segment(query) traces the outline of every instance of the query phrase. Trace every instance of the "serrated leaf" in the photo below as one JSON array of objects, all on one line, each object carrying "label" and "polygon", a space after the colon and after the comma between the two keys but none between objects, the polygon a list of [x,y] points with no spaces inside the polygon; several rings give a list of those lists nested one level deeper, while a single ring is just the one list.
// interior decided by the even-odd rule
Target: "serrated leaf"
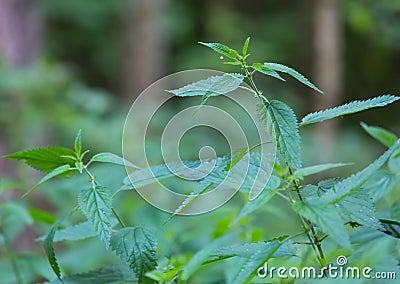
[{"label": "serrated leaf", "polygon": [[184,267],[181,276],[182,281],[187,281],[200,267],[213,251],[219,247],[220,247],[238,235],[238,232],[232,232],[227,234],[226,234],[219,238],[212,241],[207,245],[200,250],[195,254],[192,257],[189,261]]},{"label": "serrated leaf", "polygon": [[230,163],[222,170],[225,172],[227,172],[228,171],[238,163],[249,151],[248,147],[244,147],[237,151],[231,159]]},{"label": "serrated leaf", "polygon": [[351,163],[326,163],[328,164],[323,164],[301,168],[295,171],[291,177],[291,179],[301,179],[306,176],[312,175],[329,169],[346,166],[351,165],[353,164]]},{"label": "serrated leaf", "polygon": [[[119,266],[111,266],[109,267],[105,267],[94,270],[88,272],[80,273],[62,278],[63,283],[68,284],[94,284],[92,283],[101,284],[129,282],[134,280],[131,272],[127,267]],[[48,284],[56,284],[61,283],[59,280],[54,280]]]},{"label": "serrated leaf", "polygon": [[191,96],[202,96],[204,101],[204,98],[226,94],[235,90],[242,84],[244,77],[243,75],[234,73],[226,73],[220,76],[212,76],[206,79],[198,81],[177,89],[173,90],[165,90],[168,92],[180,97]]},{"label": "serrated leaf", "polygon": [[18,160],[24,160],[26,164],[42,172],[49,173],[55,169],[59,167],[67,164],[74,168],[74,161],[64,156],[74,156],[74,152],[70,149],[62,147],[49,147],[47,148],[39,148],[11,154],[4,156],[6,158],[10,158]]},{"label": "serrated leaf", "polygon": [[297,124],[297,119],[295,114],[291,108],[282,102],[274,100],[269,103],[264,100],[264,105],[266,106],[271,118],[274,125],[275,132],[277,143],[278,148],[281,154],[285,159],[286,163],[295,170],[301,168],[301,164],[302,164],[300,155],[301,153],[301,149],[300,142],[301,144],[300,136]]},{"label": "serrated leaf", "polygon": [[[86,221],[87,222],[83,222],[73,225],[69,226],[63,229],[57,230],[54,237],[53,242],[68,241],[75,241],[82,240],[93,237],[97,236],[97,234],[95,230],[90,222]],[[111,219],[111,224],[113,228],[117,223],[116,219]],[[46,236],[43,236],[36,238],[35,241],[43,241],[45,237]]]},{"label": "serrated leaf", "polygon": [[380,127],[374,126],[370,126],[365,123],[361,122],[361,125],[364,130],[371,136],[380,142],[387,147],[391,146],[395,143],[398,138],[396,135]]},{"label": "serrated leaf", "polygon": [[400,99],[400,97],[395,96],[391,95],[384,95],[361,101],[358,100],[336,107],[309,114],[304,117],[299,125],[302,126],[323,121],[337,117],[362,111],[365,110],[376,107],[382,107],[394,102]]},{"label": "serrated leaf", "polygon": [[264,206],[276,193],[279,190],[280,180],[279,178],[273,175],[270,178],[266,187],[260,195],[255,199],[247,202],[243,207],[238,215],[231,224],[232,225],[236,224],[240,221],[245,217]]},{"label": "serrated leaf", "polygon": [[223,44],[217,43],[210,43],[198,42],[201,44],[210,48],[216,52],[222,55],[232,59],[236,59],[239,57],[239,53],[235,50]]},{"label": "serrated leaf", "polygon": [[39,186],[45,182],[57,176],[59,176],[70,171],[72,171],[76,169],[71,169],[70,165],[64,165],[55,169],[46,175],[36,184],[27,192],[22,196],[24,197],[26,196]]},{"label": "serrated leaf", "polygon": [[375,202],[383,197],[394,188],[397,182],[396,175],[386,170],[379,170],[371,175],[367,180],[362,186],[362,190],[368,193],[371,198]]},{"label": "serrated leaf", "polygon": [[258,269],[264,265],[264,263],[268,261],[272,257],[282,244],[280,241],[276,240],[268,243],[268,247],[264,250],[255,252],[250,258],[245,261],[243,265],[239,268],[239,272],[234,278],[231,284],[240,284],[249,283],[256,274]]},{"label": "serrated leaf", "polygon": [[248,48],[250,40],[250,37],[246,37],[248,38],[246,39],[242,49],[242,53],[244,57],[247,53]]},{"label": "serrated leaf", "polygon": [[154,281],[146,277],[145,278],[145,273],[153,270],[157,267],[156,256],[157,243],[153,231],[147,228],[137,227],[128,227],[119,230],[112,235],[111,240],[111,247],[122,260],[128,263],[138,278],[138,283],[154,283]]},{"label": "serrated leaf", "polygon": [[350,247],[350,243],[348,234],[340,216],[337,210],[334,205],[322,202],[317,198],[315,199],[310,199],[303,202],[297,202],[291,205],[294,211],[310,221],[320,227],[322,231],[330,236],[332,240],[336,242],[340,245],[344,247]]},{"label": "serrated leaf", "polygon": [[59,280],[63,283],[62,279],[60,278],[62,277],[59,265],[56,258],[53,245],[53,240],[57,229],[67,216],[63,216],[65,217],[61,218],[51,227],[49,232],[45,238],[43,244],[44,249],[51,267],[53,271],[56,275]]},{"label": "serrated leaf", "polygon": [[97,186],[94,188],[86,189],[81,191],[78,196],[78,202],[80,210],[82,211],[92,225],[94,229],[104,243],[107,249],[109,247],[112,229],[111,223],[112,209],[112,198],[111,193],[106,187]]},{"label": "serrated leaf", "polygon": [[340,181],[340,182],[336,183],[334,187],[334,191],[330,191],[324,196],[324,200],[331,203],[336,203],[353,192],[359,189],[368,179],[372,175],[376,172],[383,166],[390,156],[394,151],[400,144],[400,140],[399,140],[376,160],[365,168],[357,173],[352,175],[349,177]]},{"label": "serrated leaf", "polygon": [[260,63],[253,63],[251,67],[255,70],[261,73],[269,76],[274,77],[280,80],[285,81],[277,72],[271,69]]},{"label": "serrated leaf", "polygon": [[109,152],[102,152],[104,153],[99,153],[93,156],[89,162],[88,164],[95,162],[110,163],[129,167],[138,169],[140,168],[129,161],[119,156]]},{"label": "serrated leaf", "polygon": [[290,75],[302,83],[311,88],[315,90],[320,93],[324,93],[312,83],[310,81],[297,71],[292,68],[289,67],[281,64],[275,63],[264,63],[263,65],[268,68],[276,71],[286,73]]},{"label": "serrated leaf", "polygon": [[[270,242],[259,242],[257,243],[253,243],[235,244],[230,246],[226,246],[216,249],[210,256],[206,263],[214,262],[216,260],[224,259],[235,256],[243,258],[250,258],[256,253],[260,251],[267,251],[270,246]],[[289,241],[284,241],[277,251],[275,251],[272,257],[278,257],[294,255],[296,254],[296,246]]]},{"label": "serrated leaf", "polygon": [[81,129],[79,129],[79,130],[76,137],[74,141],[74,149],[77,157],[80,157],[81,153],[82,146],[81,139]]},{"label": "serrated leaf", "polygon": [[356,223],[375,229],[382,230],[383,228],[375,214],[375,208],[373,204],[371,199],[367,193],[360,190],[351,194],[337,203],[337,206],[341,215],[343,216],[346,221],[356,222]]}]

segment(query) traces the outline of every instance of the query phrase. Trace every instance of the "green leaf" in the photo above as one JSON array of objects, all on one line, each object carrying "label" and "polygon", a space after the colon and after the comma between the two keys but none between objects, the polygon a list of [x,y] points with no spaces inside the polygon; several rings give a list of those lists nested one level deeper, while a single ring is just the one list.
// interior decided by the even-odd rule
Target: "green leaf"
[{"label": "green leaf", "polygon": [[276,71],[286,73],[290,75],[302,83],[311,88],[315,90],[320,93],[324,93],[319,89],[306,78],[301,74],[292,68],[289,67],[281,64],[275,63],[264,63],[263,65],[268,68]]},{"label": "green leaf", "polygon": [[42,172],[49,173],[59,167],[67,164],[74,168],[74,161],[63,156],[74,156],[74,152],[70,149],[62,147],[49,147],[47,148],[39,148],[21,152],[18,152],[4,156],[6,158],[10,158],[18,160],[24,160],[26,164]]},{"label": "green leaf", "polygon": [[285,81],[277,72],[271,69],[260,63],[253,63],[251,67],[255,70],[261,73],[269,76],[274,77],[280,80]]},{"label": "green leaf", "polygon": [[218,43],[210,43],[198,42],[201,44],[210,48],[216,52],[224,56],[232,59],[236,59],[239,57],[239,53],[235,50],[225,45]]},{"label": "green leaf", "polygon": [[263,191],[256,199],[248,201],[243,207],[238,215],[235,219],[231,224],[232,225],[236,224],[240,221],[245,217],[249,215],[255,211],[261,208],[275,195],[277,191],[279,191],[280,180],[277,176],[271,175],[270,179],[266,187]]},{"label": "green leaf", "polygon": [[147,228],[137,227],[128,227],[119,230],[112,235],[111,240],[111,247],[122,260],[128,263],[138,278],[138,283],[155,283],[144,275],[145,273],[153,270],[157,267],[156,254],[157,243],[153,231]]},{"label": "green leaf", "polygon": [[229,171],[229,170],[237,164],[249,151],[248,147],[244,147],[235,153],[230,162],[223,170],[225,172]]},{"label": "green leaf", "polygon": [[138,169],[140,168],[127,160],[119,156],[112,153],[106,152],[102,152],[104,153],[99,153],[93,156],[89,162],[88,165],[94,162],[110,163],[120,165],[125,166],[125,165],[129,167]]},{"label": "green leaf", "polygon": [[189,261],[184,267],[181,276],[182,281],[186,281],[200,268],[203,263],[209,256],[213,251],[225,244],[230,240],[238,235],[238,233],[236,232],[231,232],[219,238],[214,240],[197,252]]},{"label": "green leaf", "polygon": [[193,96],[201,96],[203,97],[202,101],[211,96],[217,96],[221,95],[226,94],[235,90],[242,84],[244,77],[243,75],[234,73],[226,73],[220,76],[212,76],[206,79],[198,81],[177,89],[173,90],[168,90],[166,91],[180,97]]},{"label": "green leaf", "polygon": [[370,126],[365,123],[361,122],[361,125],[364,130],[371,136],[380,142],[387,147],[391,146],[395,143],[398,138],[396,135],[380,127],[374,126]]},{"label": "green leaf", "polygon": [[49,232],[45,238],[43,244],[44,249],[51,267],[53,271],[56,275],[59,280],[63,283],[61,272],[55,254],[53,244],[53,240],[57,229],[64,220],[69,214],[61,218],[51,227]]},{"label": "green leaf", "polygon": [[52,224],[57,221],[56,220],[55,216],[50,213],[46,211],[34,208],[30,208],[29,211],[30,216],[36,221],[41,222],[48,224]]},{"label": "green leaf", "polygon": [[300,155],[301,153],[301,149],[300,142],[301,144],[300,136],[297,123],[297,119],[295,114],[291,108],[282,102],[274,100],[269,103],[264,100],[264,104],[268,111],[271,117],[274,126],[277,143],[278,148],[280,152],[285,159],[286,163],[295,170],[301,168],[301,164],[302,164]]},{"label": "green leaf", "polygon": [[352,165],[352,163],[326,163],[328,164],[323,164],[301,168],[295,171],[291,177],[291,179],[301,179],[306,176],[312,175],[326,170],[334,168]]},{"label": "green leaf", "polygon": [[243,46],[242,53],[242,54],[244,57],[247,53],[248,48],[250,39],[250,37],[247,37],[247,38]]},{"label": "green leaf", "polygon": [[350,243],[348,234],[340,216],[337,210],[333,204],[329,204],[322,202],[318,198],[313,199],[309,199],[304,202],[297,202],[292,204],[294,211],[310,221],[320,227],[322,231],[330,236],[332,240],[336,242],[340,245],[344,247],[350,247]]},{"label": "green leaf", "polygon": [[[243,258],[250,258],[258,252],[262,251],[266,251],[270,248],[271,244],[270,242],[259,242],[257,243],[252,243],[236,244],[229,246],[225,246],[217,249],[211,254],[209,259],[205,262],[208,263],[236,256]],[[297,246],[292,244],[290,241],[284,241],[277,251],[274,252],[273,257],[291,256],[296,254]]]},{"label": "green leaf", "polygon": [[388,162],[389,169],[393,172],[393,173],[398,174],[400,173],[400,148],[398,148],[391,156]]},{"label": "green leaf", "polygon": [[391,236],[396,238],[400,238],[400,221],[391,219],[381,218],[379,220],[384,228],[381,231]]},{"label": "green leaf", "polygon": [[400,97],[391,95],[384,95],[380,96],[366,100],[360,101],[353,101],[349,103],[336,107],[309,114],[305,116],[300,124],[302,126],[323,121],[337,117],[362,111],[365,110],[376,107],[382,107],[394,102],[400,99]]},{"label": "green leaf", "polygon": [[375,202],[384,197],[389,192],[394,188],[397,182],[396,175],[386,170],[379,170],[371,175],[367,180],[362,186],[362,190],[368,193],[368,194],[372,199]]},{"label": "green leaf", "polygon": [[334,190],[327,193],[324,197],[325,201],[332,203],[336,203],[353,192],[357,190],[376,172],[383,166],[390,156],[394,151],[400,144],[400,138],[393,146],[388,149],[385,153],[372,163],[358,173],[354,174],[347,178],[335,184]]},{"label": "green leaf", "polygon": [[[54,237],[53,242],[68,241],[75,241],[82,240],[93,237],[97,236],[97,234],[95,230],[90,222],[86,221],[87,222],[83,222],[73,225],[69,226],[63,229],[57,230]],[[111,224],[113,228],[117,223],[118,223],[116,219],[112,218],[114,219],[111,219]],[[46,236],[43,236],[36,238],[35,241],[43,241],[45,237]]]},{"label": "green leaf", "polygon": [[[63,283],[68,284],[92,284],[94,283],[99,284],[118,283],[133,282],[132,275],[131,271],[127,267],[119,266],[108,266],[110,267],[105,267],[87,272],[68,276],[62,278]],[[61,283],[59,280],[54,280],[48,284],[56,284]]]},{"label": "green leaf", "polygon": [[267,243],[266,249],[255,252],[249,259],[247,259],[244,263],[239,269],[238,273],[230,283],[233,284],[240,284],[249,283],[256,274],[258,269],[266,262],[273,257],[278,250],[282,244],[282,242],[277,240]]},{"label": "green leaf", "polygon": [[77,157],[80,157],[81,155],[82,144],[81,143],[81,130],[80,128],[75,139],[74,144],[74,149]]},{"label": "green leaf", "polygon": [[375,214],[375,208],[370,197],[366,192],[360,190],[351,194],[345,198],[338,202],[338,207],[339,211],[347,222],[348,221],[355,222],[362,225],[378,230],[382,230],[383,228]]},{"label": "green leaf", "polygon": [[64,165],[55,169],[51,172],[46,175],[35,185],[27,192],[23,195],[23,197],[27,196],[30,193],[36,188],[45,182],[57,176],[59,176],[70,171],[76,170],[75,169],[71,169],[70,165]]},{"label": "green leaf", "polygon": [[112,211],[112,198],[111,193],[106,187],[97,186],[94,188],[86,189],[81,191],[78,196],[78,202],[80,210],[84,213],[88,220],[92,225],[96,232],[100,237],[100,239],[104,242],[107,249],[108,249],[110,241],[112,229],[111,221]]}]

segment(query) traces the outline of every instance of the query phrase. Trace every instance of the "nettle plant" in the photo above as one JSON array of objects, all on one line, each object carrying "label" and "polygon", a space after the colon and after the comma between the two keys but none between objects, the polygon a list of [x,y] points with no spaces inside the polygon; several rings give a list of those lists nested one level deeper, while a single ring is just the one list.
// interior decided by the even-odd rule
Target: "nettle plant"
[{"label": "nettle plant", "polygon": [[[338,255],[344,254],[357,263],[368,263],[359,260],[365,247],[358,242],[356,246],[351,246],[356,237],[367,232],[372,237],[363,239],[364,243],[375,239],[384,240],[400,238],[400,206],[381,208],[379,217],[375,211],[375,205],[392,193],[400,176],[400,139],[383,128],[361,124],[365,131],[388,148],[380,157],[360,171],[347,177],[338,177],[322,180],[315,184],[303,184],[304,177],[347,164],[333,163],[302,167],[300,130],[311,124],[377,107],[382,107],[400,99],[396,96],[384,95],[366,100],[354,101],[337,107],[308,114],[299,123],[293,110],[283,102],[266,98],[257,86],[252,76],[256,72],[282,80],[280,73],[285,73],[318,92],[323,93],[300,73],[284,65],[275,63],[248,63],[249,37],[245,42],[241,53],[225,45],[217,43],[200,43],[232,61],[224,63],[238,66],[242,72],[209,78],[170,92],[180,96],[201,96],[201,106],[210,98],[223,93],[224,88],[235,89],[244,81],[248,82],[259,101],[258,111],[260,120],[265,120],[267,114],[271,117],[276,138],[278,153],[272,176],[263,191],[256,199],[247,202],[233,222],[237,226],[231,226],[224,235],[216,238],[186,261],[174,261],[174,256],[169,256],[169,262],[161,261],[162,257],[157,255],[156,229],[144,227],[130,227],[126,225],[113,206],[113,197],[120,191],[133,189],[132,184],[147,185],[142,175],[147,169],[138,169],[130,178],[126,178],[119,191],[112,193],[109,189],[99,184],[90,170],[93,163],[109,163],[138,168],[133,164],[112,153],[101,153],[85,159],[88,151],[82,151],[81,132],[76,137],[73,149],[58,147],[41,148],[12,154],[5,157],[25,161],[29,166],[47,173],[32,189],[57,176],[71,177],[75,173],[87,175],[89,179],[87,186],[77,196],[77,206],[73,208],[70,214],[59,219],[42,239],[48,260],[59,281],[69,283],[86,281],[101,282],[136,281],[140,283],[192,283],[193,276],[202,268],[207,269],[214,264],[234,258],[237,263],[224,281],[228,283],[247,283],[257,276],[258,269],[268,261],[283,258],[290,263],[290,258],[304,259],[303,264],[313,255],[321,267],[334,263]],[[53,243],[59,240],[78,240],[97,235],[103,241],[106,248],[115,252],[127,266],[113,266],[63,277],[54,252]],[[282,197],[299,217],[302,227],[298,233],[255,242],[241,242],[239,236],[241,220],[266,206],[267,202],[275,195]],[[197,182],[206,186],[193,192],[172,216],[178,214],[199,196],[223,180],[224,175],[213,175],[213,173],[224,173],[239,166],[239,161],[253,149],[241,149],[235,155],[224,157],[211,172],[212,182],[208,182],[206,177]],[[87,222],[59,229],[63,221],[78,209],[87,217]],[[153,173],[161,179],[174,176],[164,164],[153,168]],[[394,248],[391,257],[398,262],[398,253]],[[250,160],[257,160],[257,153],[251,153]],[[237,242],[228,245],[234,238]],[[250,170],[247,175],[255,174]]]}]

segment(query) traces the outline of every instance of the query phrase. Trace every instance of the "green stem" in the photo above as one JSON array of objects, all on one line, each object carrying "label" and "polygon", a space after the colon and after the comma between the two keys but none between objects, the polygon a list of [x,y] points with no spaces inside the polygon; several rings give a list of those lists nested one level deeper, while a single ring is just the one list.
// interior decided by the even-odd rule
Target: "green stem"
[{"label": "green stem", "polygon": [[120,217],[119,215],[114,208],[111,208],[114,215],[119,223],[122,227],[126,227],[125,223],[123,221]]},{"label": "green stem", "polygon": [[[325,265],[325,257],[322,249],[321,242],[317,237],[315,230],[314,225],[306,219],[299,215],[298,215],[302,224],[304,228],[304,232],[307,236],[313,249],[316,256],[322,267]],[[260,100],[263,104],[263,98],[267,99],[262,96],[262,92],[258,89],[253,79],[252,74],[249,70],[249,66],[247,66],[246,62],[242,61],[242,68],[245,73],[245,75],[249,82],[253,91],[255,91],[256,95]],[[298,197],[301,202],[305,202],[304,201],[300,193],[300,187],[297,181],[293,179],[292,183],[297,193]],[[291,175],[293,175],[293,172],[289,165],[289,170]],[[289,201],[293,199],[289,195]],[[310,234],[309,230],[311,232],[311,236]]]}]

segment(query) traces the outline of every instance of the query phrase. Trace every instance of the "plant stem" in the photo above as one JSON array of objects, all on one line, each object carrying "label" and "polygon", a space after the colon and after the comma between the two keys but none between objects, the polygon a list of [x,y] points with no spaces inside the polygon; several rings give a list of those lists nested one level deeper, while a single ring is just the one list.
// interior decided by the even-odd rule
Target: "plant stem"
[{"label": "plant stem", "polygon": [[125,223],[123,221],[120,217],[118,213],[116,212],[115,208],[111,208],[112,211],[117,220],[122,227],[126,227]]},{"label": "plant stem", "polygon": [[[322,249],[321,242],[318,238],[313,224],[309,221],[298,214],[301,222],[304,228],[304,232],[307,236],[313,249],[316,256],[322,267],[325,266],[325,257]],[[252,74],[249,70],[249,66],[247,66],[246,62],[242,61],[242,68],[244,71],[245,75],[249,82],[251,87],[263,104],[263,98],[262,93],[257,87],[253,79]],[[293,180],[292,183],[294,187],[300,201],[304,203],[303,199],[300,192],[300,187],[297,180]],[[293,171],[289,165],[287,165],[289,168],[290,174],[293,175]],[[289,195],[289,201],[293,199]],[[310,234],[309,230],[311,232],[311,236]]]}]

